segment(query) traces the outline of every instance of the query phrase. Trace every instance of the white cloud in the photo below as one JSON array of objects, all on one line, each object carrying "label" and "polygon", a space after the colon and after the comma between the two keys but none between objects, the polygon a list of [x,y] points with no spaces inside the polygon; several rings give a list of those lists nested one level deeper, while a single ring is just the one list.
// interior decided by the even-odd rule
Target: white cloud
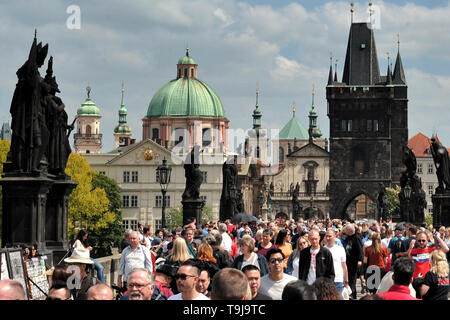
[{"label": "white cloud", "polygon": [[[175,62],[182,56],[187,42],[195,59],[199,65],[199,77],[208,83],[220,95],[232,128],[251,126],[251,112],[246,112],[254,106],[255,82],[260,84],[260,103],[263,113],[263,123],[269,127],[282,126],[291,118],[292,100],[297,101],[296,116],[306,126],[311,100],[311,84],[315,84],[319,126],[327,137],[329,127],[326,109],[325,89],[328,72],[330,50],[339,61],[337,76],[341,77],[350,24],[349,2],[331,1],[310,9],[294,1],[284,6],[253,5],[237,0],[212,0],[122,1],[118,0],[87,2],[80,5],[82,16],[82,30],[70,32],[65,26],[65,5],[55,0],[42,0],[37,4],[20,1],[0,3],[0,37],[0,58],[3,63],[0,91],[1,121],[9,116],[9,106],[16,81],[15,71],[22,65],[27,56],[34,28],[38,28],[38,39],[49,43],[50,51],[55,60],[55,72],[70,119],[85,97],[85,88],[89,79],[97,104],[102,107],[102,131],[104,139],[104,152],[113,147],[112,131],[117,122],[117,112],[120,102],[120,84],[123,79],[126,85],[125,102],[129,111],[128,122],[137,141],[141,138],[141,119],[145,116],[149,102],[156,91],[176,75]],[[385,51],[395,55],[397,49],[396,34],[400,32],[402,57],[409,87],[409,123],[411,136],[417,131],[430,132],[434,126],[448,137],[442,141],[450,141],[450,132],[442,115],[448,108],[450,42],[450,5],[431,8],[411,3],[404,5],[376,1],[381,8],[381,29],[375,31],[381,73],[386,73]],[[355,21],[367,20],[366,5],[356,3]],[[45,19],[35,14],[37,10],[48,12]]]}]

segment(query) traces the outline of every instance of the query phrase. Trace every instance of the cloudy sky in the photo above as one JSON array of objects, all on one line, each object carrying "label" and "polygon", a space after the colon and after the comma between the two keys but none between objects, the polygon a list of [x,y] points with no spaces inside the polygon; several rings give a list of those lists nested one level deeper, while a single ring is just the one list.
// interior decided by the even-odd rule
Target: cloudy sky
[{"label": "cloudy sky", "polygon": [[[38,40],[49,44],[49,55],[54,56],[54,70],[69,119],[73,119],[80,104],[85,100],[87,83],[92,87],[91,97],[100,108],[102,117],[103,153],[113,149],[113,128],[117,125],[121,96],[121,81],[125,83],[125,103],[129,111],[128,120],[135,138],[139,141],[142,137],[141,120],[146,114],[149,102],[159,88],[176,77],[176,64],[188,45],[192,56],[199,65],[199,78],[207,82],[221,97],[231,128],[250,128],[252,123],[251,114],[255,104],[255,88],[258,81],[260,92],[259,104],[263,112],[263,127],[280,129],[292,116],[292,102],[296,101],[296,116],[304,126],[308,126],[307,115],[310,109],[312,84],[316,89],[315,105],[319,115],[318,124],[327,138],[329,133],[329,123],[326,114],[325,88],[328,74],[330,51],[334,59],[338,59],[338,75],[341,79],[350,24],[350,2],[315,0],[249,0],[245,1],[227,0],[126,0],[69,1],[55,0],[26,1],[22,0],[2,0],[0,4],[0,60],[2,64],[0,75],[0,121],[10,121],[9,107],[17,79],[15,73],[27,58],[35,27],[38,31]],[[421,132],[429,136],[436,131],[445,145],[450,145],[449,107],[450,83],[450,1],[372,1],[379,9],[380,24],[375,33],[380,69],[385,75],[387,67],[387,52],[395,58],[397,51],[397,34],[400,34],[400,48],[409,89],[409,137]],[[355,1],[354,22],[366,21],[368,17],[368,1]],[[66,22],[76,22],[67,11],[71,4],[80,8],[80,29],[69,29]],[[45,68],[41,68],[41,75],[45,75]]]}]

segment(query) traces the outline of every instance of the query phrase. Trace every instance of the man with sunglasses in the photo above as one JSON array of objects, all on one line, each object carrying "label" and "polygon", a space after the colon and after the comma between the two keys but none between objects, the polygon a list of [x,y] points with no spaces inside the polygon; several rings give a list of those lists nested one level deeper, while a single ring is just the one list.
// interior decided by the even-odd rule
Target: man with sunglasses
[{"label": "man with sunglasses", "polygon": [[197,265],[195,261],[191,260],[187,260],[182,264],[178,270],[177,274],[175,276],[177,288],[180,293],[172,296],[167,300],[211,300],[201,293],[196,290],[196,286],[199,279],[200,274],[200,270]]},{"label": "man with sunglasses", "polygon": [[269,273],[261,278],[260,292],[265,295],[270,297],[274,300],[281,300],[283,290],[286,285],[291,281],[297,280],[297,278],[293,276],[284,273],[283,271],[285,267],[285,257],[282,251],[277,248],[268,250],[266,257],[268,262]]},{"label": "man with sunglasses", "polygon": [[[437,249],[441,249],[445,253],[449,252],[449,249],[446,243],[441,238],[439,232],[434,233],[434,244],[428,245],[429,240],[427,234],[423,231],[421,231],[416,234],[416,239],[411,241],[408,252],[408,256],[413,259],[415,264],[415,268],[413,276],[413,286],[416,291],[416,295],[420,292],[420,288],[423,283],[423,279],[428,272],[431,268],[430,261],[431,253]],[[438,248],[437,243],[439,246]]]}]

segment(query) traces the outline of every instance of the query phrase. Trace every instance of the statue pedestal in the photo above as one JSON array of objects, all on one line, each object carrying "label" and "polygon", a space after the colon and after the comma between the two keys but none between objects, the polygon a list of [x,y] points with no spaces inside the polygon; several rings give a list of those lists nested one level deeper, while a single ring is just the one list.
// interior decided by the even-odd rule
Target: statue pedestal
[{"label": "statue pedestal", "polygon": [[442,226],[450,226],[450,192],[447,191],[445,192],[432,195],[433,209],[433,225],[436,229]]},{"label": "statue pedestal", "polygon": [[76,184],[69,180],[56,180],[41,176],[37,177],[24,175],[18,176],[4,175],[4,178],[0,179],[0,184],[2,187],[3,201],[2,234],[2,247],[30,246],[36,244],[39,252],[43,255],[47,255],[49,259],[48,264],[59,261],[53,261],[53,257],[68,250],[67,236],[68,202],[69,196]]},{"label": "statue pedestal", "polygon": [[195,218],[196,220],[196,226],[198,230],[201,226],[201,222],[202,210],[205,204],[204,200],[198,199],[196,200],[183,200],[181,201],[183,206],[183,226],[187,224],[187,220],[191,218],[191,219]]}]

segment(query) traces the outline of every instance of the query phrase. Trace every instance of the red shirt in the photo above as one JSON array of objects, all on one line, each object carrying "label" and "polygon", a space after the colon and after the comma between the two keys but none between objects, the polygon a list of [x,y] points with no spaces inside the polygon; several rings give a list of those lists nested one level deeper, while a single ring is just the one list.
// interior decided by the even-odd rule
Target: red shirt
[{"label": "red shirt", "polygon": [[380,296],[384,299],[387,300],[421,300],[414,297],[410,295],[410,291],[408,286],[399,285],[393,284],[387,292],[377,294]]},{"label": "red shirt", "polygon": [[437,248],[433,246],[433,247],[428,246],[424,249],[416,248],[411,249],[411,257],[414,261],[415,265],[415,270],[413,275],[413,279],[419,277],[419,274],[422,274],[422,278],[426,277],[425,276],[431,268],[430,262],[430,257],[432,252]]}]

